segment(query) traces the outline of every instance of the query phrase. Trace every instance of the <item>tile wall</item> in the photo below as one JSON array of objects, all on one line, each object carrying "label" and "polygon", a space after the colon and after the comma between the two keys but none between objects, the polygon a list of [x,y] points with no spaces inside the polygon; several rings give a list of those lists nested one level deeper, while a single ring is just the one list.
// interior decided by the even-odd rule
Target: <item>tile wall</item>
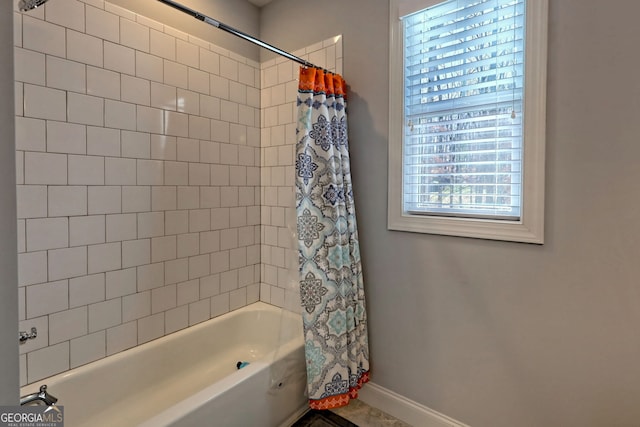
[{"label": "tile wall", "polygon": [[[279,57],[261,64],[262,73],[261,88],[261,198],[262,202],[261,217],[261,271],[260,300],[296,312],[301,312],[298,282],[298,262],[296,237],[295,190],[294,181],[295,177],[294,164],[296,137],[297,109],[296,105],[299,67],[297,63]],[[295,55],[323,68],[342,74],[342,36],[336,36],[295,52]]]},{"label": "tile wall", "polygon": [[[268,98],[273,106],[264,111],[266,147],[260,149],[260,64],[100,0],[68,0],[49,3],[27,14],[15,13],[16,144],[17,148],[20,330],[38,327],[38,338],[20,346],[21,384],[26,384],[121,351],[259,300],[261,251],[267,258],[266,300],[281,305],[287,298],[278,292],[284,279],[277,276],[291,253],[284,231],[285,211],[291,195],[290,182],[292,155],[284,153],[291,148],[292,108],[272,86],[283,84],[278,63],[275,83],[271,67],[265,68]],[[264,193],[270,212],[262,217],[268,242],[260,247],[260,193]],[[268,186],[260,188],[261,149],[266,155]],[[287,83],[287,97],[295,97]]]}]

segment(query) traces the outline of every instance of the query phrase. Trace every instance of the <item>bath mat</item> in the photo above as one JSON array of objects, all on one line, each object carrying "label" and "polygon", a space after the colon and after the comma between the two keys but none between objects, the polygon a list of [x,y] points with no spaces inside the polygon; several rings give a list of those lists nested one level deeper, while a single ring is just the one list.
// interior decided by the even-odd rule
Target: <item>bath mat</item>
[{"label": "bath mat", "polygon": [[306,413],[291,426],[294,427],[358,427],[357,425],[328,410],[321,411],[319,410],[311,410]]}]

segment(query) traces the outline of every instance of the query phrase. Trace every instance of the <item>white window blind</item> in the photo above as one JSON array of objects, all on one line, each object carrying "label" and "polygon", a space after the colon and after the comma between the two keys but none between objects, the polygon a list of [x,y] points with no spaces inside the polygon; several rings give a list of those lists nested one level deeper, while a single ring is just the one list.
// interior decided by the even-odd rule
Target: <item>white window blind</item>
[{"label": "white window blind", "polygon": [[404,37],[404,107],[403,184],[403,210],[411,214],[519,220],[521,215],[522,183],[525,0],[450,0],[418,12],[402,17]]}]

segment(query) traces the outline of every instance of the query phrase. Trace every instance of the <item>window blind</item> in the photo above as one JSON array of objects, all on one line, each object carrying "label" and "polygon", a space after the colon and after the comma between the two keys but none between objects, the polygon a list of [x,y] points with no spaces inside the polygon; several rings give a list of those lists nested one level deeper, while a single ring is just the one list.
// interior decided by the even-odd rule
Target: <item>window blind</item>
[{"label": "window blind", "polygon": [[525,0],[451,0],[403,17],[404,43],[404,92],[403,197],[404,211],[414,214],[450,215],[479,218],[519,219],[522,187],[522,167]]}]

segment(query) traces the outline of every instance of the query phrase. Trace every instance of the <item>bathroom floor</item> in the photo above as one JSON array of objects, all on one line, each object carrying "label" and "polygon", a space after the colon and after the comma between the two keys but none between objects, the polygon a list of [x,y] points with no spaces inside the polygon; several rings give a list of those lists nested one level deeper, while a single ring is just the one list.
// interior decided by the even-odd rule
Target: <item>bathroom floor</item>
[{"label": "bathroom floor", "polygon": [[[376,408],[370,406],[359,400],[352,400],[347,406],[333,410],[323,416],[317,413],[307,413],[291,427],[411,427],[411,426],[383,412]],[[334,414],[339,415],[342,419],[331,416]]]}]

